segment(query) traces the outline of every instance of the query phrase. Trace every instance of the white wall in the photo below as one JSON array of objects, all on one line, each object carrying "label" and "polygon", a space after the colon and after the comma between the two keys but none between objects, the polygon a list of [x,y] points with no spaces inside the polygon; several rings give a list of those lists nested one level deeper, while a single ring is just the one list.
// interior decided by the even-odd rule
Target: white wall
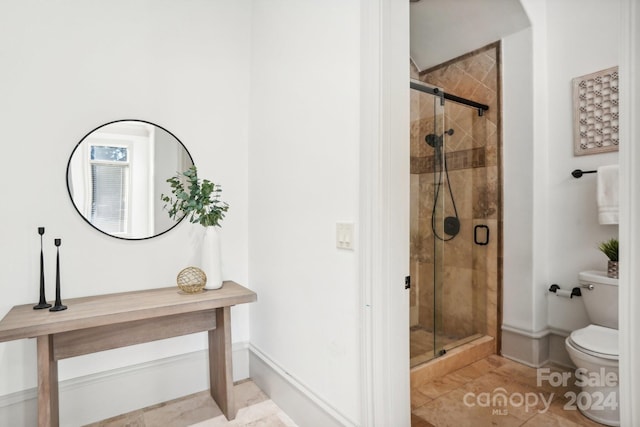
[{"label": "white wall", "polygon": [[617,153],[580,156],[573,156],[573,115],[571,79],[617,65],[619,54],[619,10],[617,1],[608,2],[605,8],[601,1],[562,0],[555,1],[521,0],[532,23],[532,28],[505,38],[503,44],[504,220],[504,282],[503,327],[541,338],[549,326],[554,331],[570,331],[589,322],[580,299],[562,299],[546,292],[554,282],[565,288],[577,286],[577,272],[588,269],[606,269],[606,258],[596,249],[599,242],[617,235],[617,226],[597,224],[596,175],[586,175],[576,180],[569,173],[575,169],[591,170],[603,165],[617,163]]},{"label": "white wall", "polygon": [[526,29],[502,40],[503,136],[503,210],[504,259],[503,266],[503,323],[513,327],[531,330],[533,325],[532,286],[535,274],[533,238],[534,234],[534,206],[533,199],[534,189],[533,156],[535,151],[533,118],[534,100],[533,80],[532,29]]},{"label": "white wall", "polygon": [[[549,243],[546,261],[550,279],[564,287],[576,286],[578,272],[587,269],[606,270],[607,258],[597,249],[598,243],[618,235],[618,225],[599,225],[597,216],[596,193],[597,175],[586,175],[578,180],[569,175],[573,169],[593,170],[599,166],[618,163],[618,152],[584,156],[573,156],[573,115],[571,78],[577,77],[619,65],[620,50],[620,9],[618,0],[607,1],[604,7],[602,0],[565,0],[547,2],[547,14],[548,128],[548,227],[546,231]],[[579,315],[581,307],[565,301],[565,306],[549,311],[549,324],[554,327],[572,330],[571,318]],[[563,319],[563,313],[568,315],[568,319]],[[588,325],[588,319],[584,318],[584,323]]]},{"label": "white wall", "polygon": [[[77,142],[94,127],[116,119],[135,118],[154,122],[176,134],[190,151],[203,176],[222,184],[224,198],[231,206],[222,229],[224,276],[240,283],[248,282],[247,187],[250,1],[221,1],[195,0],[187,2],[140,0],[132,1],[66,0],[54,2],[31,0],[7,1],[0,6],[0,112],[4,164],[0,173],[5,184],[0,220],[2,243],[0,250],[0,318],[14,305],[38,302],[38,226],[47,227],[45,236],[47,295],[53,297],[55,254],[52,239],[61,236],[62,298],[174,285],[177,273],[195,257],[196,228],[186,223],[155,240],[127,242],[108,237],[90,228],[77,214],[68,197],[65,180],[67,160]],[[60,375],[61,380],[205,348],[204,336],[197,335],[61,362]],[[35,387],[35,347],[33,339],[0,344],[0,396]],[[248,308],[233,309],[233,341],[242,342],[249,340]],[[96,396],[87,405],[103,405],[103,400],[119,396]]]},{"label": "white wall", "polygon": [[410,27],[410,56],[419,71],[434,67],[492,43],[508,35],[519,31],[529,26],[527,16],[519,0],[431,0],[422,2],[410,2]]},{"label": "white wall", "polygon": [[[359,2],[339,0],[324,1],[256,0],[253,5],[252,29],[251,100],[249,159],[249,243],[250,287],[258,292],[258,302],[251,307],[251,343],[257,351],[286,373],[286,377],[302,386],[311,397],[344,423],[358,424],[359,415],[359,313],[356,251],[338,250],[335,243],[335,222],[358,222],[359,58]],[[265,390],[269,394],[278,390]]]}]

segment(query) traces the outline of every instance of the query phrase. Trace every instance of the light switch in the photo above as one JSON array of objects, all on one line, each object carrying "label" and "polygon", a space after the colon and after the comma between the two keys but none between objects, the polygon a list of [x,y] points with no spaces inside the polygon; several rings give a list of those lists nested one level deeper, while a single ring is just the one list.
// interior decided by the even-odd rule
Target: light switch
[{"label": "light switch", "polygon": [[354,223],[336,223],[336,247],[342,249],[353,250],[354,246]]}]

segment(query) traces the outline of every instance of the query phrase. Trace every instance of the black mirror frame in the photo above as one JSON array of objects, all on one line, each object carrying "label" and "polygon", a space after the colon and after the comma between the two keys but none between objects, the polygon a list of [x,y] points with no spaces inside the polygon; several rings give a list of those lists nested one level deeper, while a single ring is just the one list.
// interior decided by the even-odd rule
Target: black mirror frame
[{"label": "black mirror frame", "polygon": [[74,208],[81,218],[94,229],[107,236],[121,240],[130,241],[135,241],[148,240],[162,235],[172,230],[180,223],[184,220],[184,216],[175,222],[175,224],[160,233],[145,237],[127,237],[117,236],[104,231],[94,225],[80,211],[74,202],[70,187],[69,178],[69,173],[73,156],[76,151],[88,136],[99,129],[112,124],[122,122],[139,122],[154,126],[166,132],[174,138],[183,148],[187,154],[193,165],[196,165],[189,151],[179,138],[165,128],[155,123],[139,119],[119,119],[99,125],[84,135],[74,147],[71,153],[67,164],[65,181],[66,181],[69,198]]}]

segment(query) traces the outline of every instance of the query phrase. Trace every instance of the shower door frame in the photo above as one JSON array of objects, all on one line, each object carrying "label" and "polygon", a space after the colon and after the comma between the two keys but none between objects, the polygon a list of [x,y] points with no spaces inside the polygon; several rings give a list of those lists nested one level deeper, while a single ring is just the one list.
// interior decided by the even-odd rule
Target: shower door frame
[{"label": "shower door frame", "polygon": [[[451,94],[440,88],[431,86],[419,80],[410,79],[409,89],[433,96],[433,135],[423,135],[427,140],[430,136],[440,137],[440,162],[437,161],[438,156],[434,155],[433,185],[440,190],[434,193],[435,199],[430,202],[433,208],[431,221],[433,236],[433,251],[432,255],[433,271],[431,285],[432,286],[433,302],[432,306],[433,316],[431,329],[433,347],[431,357],[420,360],[410,366],[413,368],[445,354],[448,350],[471,341],[483,335],[476,334],[456,340],[454,343],[447,344],[444,338],[443,317],[444,267],[446,241],[453,239],[455,235],[449,238],[440,239],[436,236],[447,236],[444,225],[447,210],[452,210],[448,207],[446,196],[449,178],[446,166],[446,145],[447,137],[453,134],[453,128],[450,133],[445,131],[446,117],[445,102],[450,101],[476,109],[478,116],[482,117],[489,109],[488,105]],[[416,289],[416,300],[420,298],[418,293],[425,284],[421,274],[417,273],[417,280],[412,280],[413,285]],[[453,194],[449,192],[454,211],[455,205]],[[439,219],[435,221],[434,216],[440,211]],[[446,183],[443,183],[444,177],[443,172],[446,173]],[[420,303],[416,301],[419,313]],[[436,149],[437,141],[432,146]],[[432,145],[430,141],[426,140],[427,144]],[[438,194],[442,194],[441,202]],[[423,327],[419,320],[418,326]],[[456,211],[455,218],[459,219]]]}]

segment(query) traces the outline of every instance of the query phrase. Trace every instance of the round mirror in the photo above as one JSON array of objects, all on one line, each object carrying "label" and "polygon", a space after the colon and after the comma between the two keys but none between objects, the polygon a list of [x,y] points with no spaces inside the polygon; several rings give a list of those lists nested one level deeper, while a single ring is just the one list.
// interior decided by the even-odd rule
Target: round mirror
[{"label": "round mirror", "polygon": [[194,165],[191,156],[182,143],[171,133],[158,125],[140,120],[120,120],[105,124],[88,133],[77,145],[71,155],[67,168],[67,185],[70,197],[76,209],[84,219],[96,229],[113,237],[136,240],[150,238],[166,232],[177,225],[178,221],[172,220],[164,209],[161,194],[171,194],[171,187],[165,180]]}]

